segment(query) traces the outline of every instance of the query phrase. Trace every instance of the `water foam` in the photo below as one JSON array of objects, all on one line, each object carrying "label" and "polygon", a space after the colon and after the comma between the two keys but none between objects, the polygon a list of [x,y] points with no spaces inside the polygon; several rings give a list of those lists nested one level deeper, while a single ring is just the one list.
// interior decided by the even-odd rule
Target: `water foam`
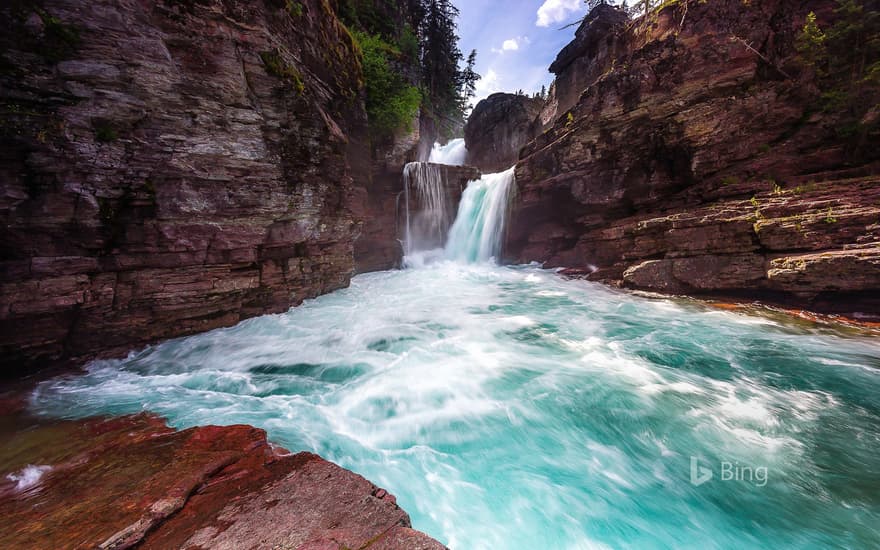
[{"label": "water foam", "polygon": [[441,164],[459,166],[465,164],[467,156],[467,149],[463,138],[451,139],[445,146],[439,143],[435,143],[430,154],[429,162]]},{"label": "water foam", "polygon": [[[251,319],[236,326],[151,347],[122,360],[91,362],[85,376],[66,376],[39,384],[31,399],[34,412],[60,416],[156,411],[175,425],[250,423],[267,429],[272,439],[291,450],[311,450],[348,467],[395,493],[417,527],[455,548],[685,547],[712,541],[719,547],[877,545],[880,510],[874,477],[880,469],[880,374],[862,366],[880,362],[880,350],[874,340],[806,332],[801,328],[740,323],[740,316],[667,300],[660,303],[582,281],[569,281],[536,267],[503,267],[438,260],[418,269],[358,275],[347,289],[312,300],[284,314]],[[716,480],[696,488],[688,482],[689,456],[697,456],[716,468],[722,459],[769,468],[771,478],[765,487]]]}]

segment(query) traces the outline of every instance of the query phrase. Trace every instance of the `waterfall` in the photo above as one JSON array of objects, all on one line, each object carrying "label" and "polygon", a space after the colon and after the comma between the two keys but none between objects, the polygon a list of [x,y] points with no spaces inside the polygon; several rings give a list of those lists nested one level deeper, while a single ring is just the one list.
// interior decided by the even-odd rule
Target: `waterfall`
[{"label": "waterfall", "polygon": [[463,139],[454,139],[445,145],[435,144],[428,162],[413,162],[404,166],[404,230],[403,241],[406,266],[414,266],[435,259],[439,248],[446,258],[458,261],[479,262],[495,259],[500,254],[512,200],[516,193],[514,167],[499,173],[483,175],[479,180],[471,181],[464,192],[454,222],[450,217],[449,199],[443,165],[463,165],[466,160],[467,150]]},{"label": "waterfall", "polygon": [[449,210],[449,201],[443,167],[438,165],[420,162],[411,162],[404,167],[405,232],[404,237],[404,256],[411,256],[414,252],[442,248],[450,225]]},{"label": "waterfall", "polygon": [[449,141],[446,145],[442,145],[435,143],[430,155],[429,162],[448,165],[460,166],[465,164],[467,152],[464,139],[458,138]]},{"label": "waterfall", "polygon": [[500,254],[511,204],[516,192],[514,166],[503,172],[483,175],[481,179],[470,182],[463,194],[456,218],[449,232],[449,236],[446,246],[446,256],[451,259],[470,262],[487,261],[496,258]]}]

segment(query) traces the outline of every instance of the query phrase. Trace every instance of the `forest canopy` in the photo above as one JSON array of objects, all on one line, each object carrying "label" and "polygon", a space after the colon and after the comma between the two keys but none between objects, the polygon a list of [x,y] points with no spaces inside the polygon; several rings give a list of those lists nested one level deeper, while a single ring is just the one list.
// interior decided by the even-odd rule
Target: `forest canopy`
[{"label": "forest canopy", "polygon": [[476,82],[480,77],[474,70],[476,50],[465,57],[458,47],[457,22],[458,10],[450,0],[407,0],[401,11],[399,2],[384,0],[340,0],[336,12],[350,30],[360,49],[366,84],[368,117],[375,137],[385,137],[411,124],[419,107],[424,115],[432,118],[441,135],[448,138],[459,131],[464,122]]}]

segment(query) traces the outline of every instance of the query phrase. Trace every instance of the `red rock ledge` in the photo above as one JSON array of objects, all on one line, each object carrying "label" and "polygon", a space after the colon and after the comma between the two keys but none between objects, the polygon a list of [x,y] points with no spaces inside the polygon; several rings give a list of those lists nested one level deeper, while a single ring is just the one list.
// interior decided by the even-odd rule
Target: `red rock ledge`
[{"label": "red rock ledge", "polygon": [[435,550],[445,546],[410,527],[410,518],[397,504],[394,496],[360,476],[308,452],[293,454],[268,443],[265,431],[247,425],[197,427],[176,432],[156,416],[144,414],[110,419],[96,418],[23,427],[20,415],[0,417],[0,433],[5,441],[0,456],[0,548],[123,548],[300,549],[307,550],[374,549]]}]

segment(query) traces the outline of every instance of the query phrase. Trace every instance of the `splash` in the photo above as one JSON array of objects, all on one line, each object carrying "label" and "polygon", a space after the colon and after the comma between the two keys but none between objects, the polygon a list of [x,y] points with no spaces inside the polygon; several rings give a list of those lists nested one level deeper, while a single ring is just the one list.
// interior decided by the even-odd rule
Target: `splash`
[{"label": "splash", "polygon": [[8,474],[7,479],[15,484],[14,490],[17,492],[23,492],[31,490],[39,485],[44,475],[52,469],[47,465],[28,465],[19,472]]},{"label": "splash", "polygon": [[466,164],[467,153],[464,138],[458,138],[449,141],[445,146],[435,142],[429,158],[429,162],[448,165],[460,166]]},{"label": "splash", "polygon": [[[351,287],[310,301],[283,314],[252,319],[233,327],[153,346],[122,360],[92,362],[85,373],[42,382],[32,397],[32,412],[64,416],[134,413],[146,409],[167,417],[174,426],[249,423],[267,430],[271,439],[291,451],[310,450],[357,472],[395,494],[415,526],[457,550],[553,548],[880,548],[880,451],[880,351],[876,339],[844,335],[670,300],[649,300],[583,281],[564,280],[551,270],[439,261],[422,268],[367,274],[353,278]],[[723,463],[768,470],[767,483],[721,477]],[[691,456],[715,478],[698,486],[689,480]]]}]

